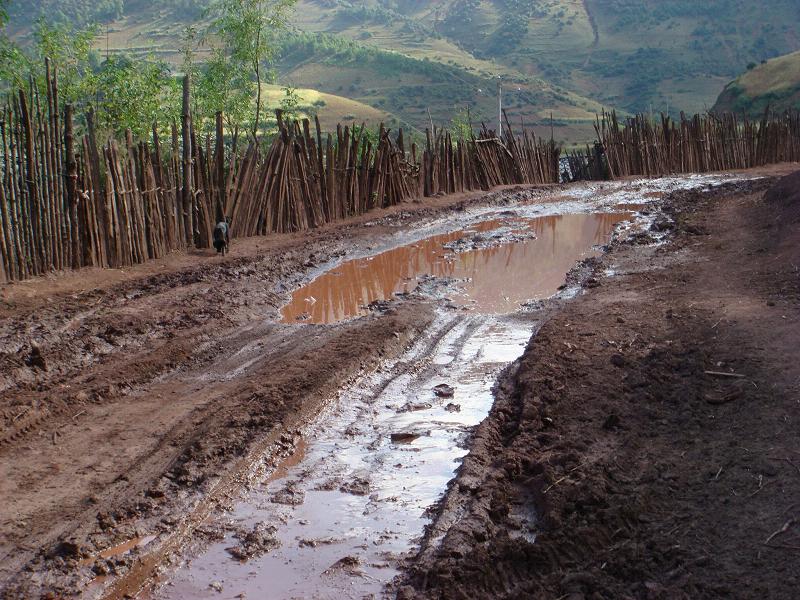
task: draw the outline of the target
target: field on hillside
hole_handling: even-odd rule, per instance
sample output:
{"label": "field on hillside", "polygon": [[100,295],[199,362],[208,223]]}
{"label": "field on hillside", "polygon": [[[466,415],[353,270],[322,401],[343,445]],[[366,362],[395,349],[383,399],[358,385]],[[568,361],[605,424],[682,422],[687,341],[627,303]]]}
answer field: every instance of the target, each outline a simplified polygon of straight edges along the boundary
{"label": "field on hillside", "polygon": [[[301,119],[306,118],[313,119],[315,115],[319,118],[322,131],[335,131],[337,124],[360,125],[363,121],[369,128],[376,128],[381,122],[392,126],[398,122],[391,114],[349,98],[326,93],[314,89],[302,88],[294,89],[299,101],[296,108],[295,116]],[[286,99],[285,87],[267,84],[263,86],[265,92],[264,99],[270,110],[281,107],[281,102]]]}
{"label": "field on hillside", "polygon": [[[443,126],[468,105],[475,123],[496,124],[496,77],[504,79],[509,117],[549,130],[552,112],[556,139],[579,143],[593,138],[592,120],[601,107],[614,108],[623,113],[637,111],[702,112],[712,106],[722,88],[748,64],[800,49],[799,0],[773,0],[768,10],[748,0],[723,0],[702,4],[686,0],[361,0],[300,0],[292,17],[292,28],[276,67],[279,84],[297,86],[355,100],[352,111],[357,119],[372,119],[377,111],[410,129],[423,129],[430,121]],[[146,0],[128,0],[121,18],[114,19],[97,41],[97,49],[156,56],[180,64],[180,35],[189,20],[177,17],[176,2],[156,3]],[[189,4],[204,7],[206,0],[193,0]],[[17,14],[22,0],[14,0]],[[200,47],[198,57],[208,50]]]}
{"label": "field on hillside", "polygon": [[754,118],[761,116],[767,108],[780,112],[791,109],[800,109],[800,52],[796,52],[767,61],[748,70],[738,78],[728,84],[720,95],[713,109],[718,112],[731,111],[745,113]]}

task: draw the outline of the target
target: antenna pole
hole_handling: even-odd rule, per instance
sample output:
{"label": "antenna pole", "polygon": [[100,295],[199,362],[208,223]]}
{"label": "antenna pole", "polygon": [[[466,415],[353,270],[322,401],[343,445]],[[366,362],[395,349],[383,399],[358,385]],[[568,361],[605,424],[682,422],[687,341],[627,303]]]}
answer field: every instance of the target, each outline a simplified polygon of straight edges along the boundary
{"label": "antenna pole", "polygon": [[498,91],[498,137],[502,138],[502,81],[499,75],[497,87]]}

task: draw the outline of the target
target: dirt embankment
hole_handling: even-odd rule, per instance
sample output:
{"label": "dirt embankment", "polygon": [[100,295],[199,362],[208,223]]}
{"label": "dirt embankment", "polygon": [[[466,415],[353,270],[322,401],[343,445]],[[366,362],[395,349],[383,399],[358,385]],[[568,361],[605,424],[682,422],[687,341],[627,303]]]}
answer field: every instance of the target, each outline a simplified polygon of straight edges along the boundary
{"label": "dirt embankment", "polygon": [[[472,449],[451,486],[420,554],[410,565],[400,598],[561,598],[565,599],[796,598],[800,581],[800,309],[800,173],[782,181],[765,194],[775,179],[732,184],[704,192],[676,193],[665,201],[665,209],[675,220],[670,242],[657,248],[618,243],[598,264],[589,290],[552,315],[499,386],[496,406],[477,432]],[[525,531],[528,519],[535,520],[535,539]]]}

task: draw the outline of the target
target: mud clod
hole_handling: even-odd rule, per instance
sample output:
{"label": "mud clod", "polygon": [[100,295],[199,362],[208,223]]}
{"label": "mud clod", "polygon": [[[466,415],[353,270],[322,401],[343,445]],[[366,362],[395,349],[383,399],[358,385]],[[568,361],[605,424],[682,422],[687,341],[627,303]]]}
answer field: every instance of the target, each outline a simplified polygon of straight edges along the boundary
{"label": "mud clod", "polygon": [[234,538],[240,542],[236,545],[225,549],[234,559],[245,562],[253,558],[256,558],[276,548],[280,547],[280,542],[275,535],[277,528],[272,525],[268,525],[264,523],[258,523],[251,531],[240,531],[234,534]]}
{"label": "mud clod", "polygon": [[25,363],[30,367],[44,371],[48,370],[47,362],[39,346],[35,343],[31,343],[31,349],[25,359]]}
{"label": "mud clod", "polygon": [[455,392],[454,388],[447,384],[439,384],[433,388],[433,391],[436,396],[442,398],[452,398]]}

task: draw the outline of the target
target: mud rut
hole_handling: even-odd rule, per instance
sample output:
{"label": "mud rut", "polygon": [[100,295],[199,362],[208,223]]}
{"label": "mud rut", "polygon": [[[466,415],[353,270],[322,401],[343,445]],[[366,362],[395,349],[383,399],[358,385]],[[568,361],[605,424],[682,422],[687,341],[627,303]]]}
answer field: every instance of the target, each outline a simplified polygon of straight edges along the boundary
{"label": "mud rut", "polygon": [[[159,572],[139,597],[172,598],[218,597],[219,592],[275,598],[380,595],[402,566],[403,557],[418,548],[436,505],[469,445],[470,433],[491,408],[493,387],[500,372],[520,356],[537,324],[581,286],[580,269],[568,276],[566,289],[549,299],[528,304],[522,312],[503,315],[466,313],[451,305],[449,285],[426,289],[379,308],[370,318],[328,326],[281,326],[266,318],[230,329],[218,338],[185,340],[192,352],[218,354],[206,367],[163,376],[136,392],[135,412],[115,413],[102,406],[86,408],[105,428],[93,432],[99,437],[116,436],[118,451],[136,459],[126,476],[106,485],[106,492],[120,502],[141,490],[151,502],[126,516],[127,542],[111,544],[100,555],[85,550],[78,566],[94,568],[94,582],[84,589],[87,597],[116,597],[136,591],[154,572]],[[572,188],[554,198],[533,203],[523,195],[499,203],[512,217],[637,210],[667,191],[715,185],[722,177],[691,177]],[[383,238],[371,253],[497,217],[496,204],[431,219],[422,226]],[[62,561],[36,578],[36,584],[65,590],[85,580],[85,571],[75,576],[71,561]],[[75,450],[52,488],[70,491],[70,472],[98,468],[96,456]],[[334,244],[320,267],[305,271],[314,277],[337,266],[342,253]],[[163,497],[168,511],[184,510],[197,488],[207,498],[182,515],[164,517]],[[176,494],[151,485],[153,472],[164,473],[178,486]],[[170,433],[156,437],[136,423],[146,423],[151,412]],[[96,310],[79,310],[61,327],[65,332]],[[242,419],[251,419],[246,432],[213,428]],[[277,274],[281,286],[298,281],[289,264]],[[440,383],[454,387],[453,398],[437,396],[431,390]],[[637,216],[638,228],[648,228],[656,215],[647,210]],[[51,544],[72,526],[67,522],[46,534]],[[269,304],[287,296],[281,289],[263,294]],[[424,546],[429,549],[444,532],[428,531]],[[64,449],[53,443],[51,463],[63,459]],[[19,569],[30,556],[22,554],[5,567]],[[280,427],[265,430],[258,423],[280,418]],[[89,505],[82,520],[93,522],[97,507]],[[188,456],[179,452],[187,440],[197,440]],[[217,464],[227,469],[209,479],[207,471]],[[300,399],[308,394],[318,399],[309,409]],[[529,535],[535,536],[535,522],[526,515]],[[234,449],[217,440],[232,434]],[[297,389],[297,398],[286,400],[285,390]],[[78,443],[91,448],[93,438],[83,436]],[[278,381],[265,389],[254,382]],[[215,452],[227,463],[207,459]],[[515,240],[501,246],[528,243]],[[164,412],[166,401],[176,405]],[[94,543],[102,548],[102,535]]]}
{"label": "mud rut", "polygon": [[[233,507],[226,535],[170,580],[170,585],[157,592],[159,598],[191,598],[218,587],[251,594],[265,593],[276,598],[333,596],[354,597],[380,593],[384,584],[397,574],[398,559],[413,548],[413,543],[425,526],[427,509],[437,501],[466,449],[469,431],[483,419],[492,402],[491,390],[498,372],[522,352],[533,327],[530,315],[513,318],[441,315],[401,359],[343,391],[336,403],[304,436],[300,451],[289,462],[298,462],[277,479],[271,478]],[[456,389],[452,398],[437,398],[430,390],[445,381]],[[230,554],[259,561],[250,563],[231,560]]]}
{"label": "mud rut", "polygon": [[[489,412],[498,375],[520,356],[540,321],[579,288],[581,273],[578,268],[565,290],[545,302],[533,303],[526,311],[502,315],[457,313],[440,307],[433,322],[398,359],[382,364],[377,370],[341,390],[326,411],[302,431],[294,453],[229,506],[227,514],[209,524],[211,543],[188,552],[176,570],[166,570],[153,590],[141,597],[172,599],[216,596],[219,592],[278,598],[376,597],[382,595],[400,571],[404,559],[423,544],[428,552],[445,533],[446,523],[436,520],[437,530],[427,529],[436,506],[468,448],[471,432]],[[568,213],[577,210],[642,209],[666,187],[691,187],[716,183],[714,178],[702,178],[692,181],[657,183],[643,189],[604,199],[601,206],[572,198],[545,210]],[[623,236],[648,228],[654,217],[647,209],[622,227]],[[517,515],[522,536],[534,540],[536,533],[535,515]],[[530,208],[507,207],[507,216],[525,214]],[[441,396],[434,392],[438,384],[453,387]]]}

